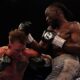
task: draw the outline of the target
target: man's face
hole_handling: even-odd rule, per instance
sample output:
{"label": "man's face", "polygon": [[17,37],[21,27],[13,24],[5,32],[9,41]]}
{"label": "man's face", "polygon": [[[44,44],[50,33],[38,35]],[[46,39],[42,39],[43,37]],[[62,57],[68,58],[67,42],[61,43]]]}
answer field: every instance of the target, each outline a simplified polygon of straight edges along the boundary
{"label": "man's face", "polygon": [[26,47],[26,45],[22,44],[17,41],[10,44],[10,49],[13,55],[17,55],[21,53],[22,53],[22,52]]}
{"label": "man's face", "polygon": [[46,20],[49,26],[50,25],[51,25],[53,21],[57,20],[58,18],[57,8],[55,7],[50,7],[46,8],[45,12]]}

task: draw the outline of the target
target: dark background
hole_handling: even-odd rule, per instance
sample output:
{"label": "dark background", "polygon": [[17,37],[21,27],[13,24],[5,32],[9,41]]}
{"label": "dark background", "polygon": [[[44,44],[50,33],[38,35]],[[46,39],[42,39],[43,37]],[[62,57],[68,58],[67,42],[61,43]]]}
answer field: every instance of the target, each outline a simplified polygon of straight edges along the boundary
{"label": "dark background", "polygon": [[[49,4],[56,1],[52,0],[0,0],[0,46],[7,45],[8,43],[8,33],[9,31],[18,27],[19,23],[26,20],[27,21],[31,21],[32,23],[31,32],[35,39],[39,41],[39,40],[44,29],[46,29],[45,18],[44,13],[45,7]],[[79,0],[55,0],[63,3],[64,3],[67,8],[74,14],[74,20],[79,21],[80,21],[80,4]]]}
{"label": "dark background", "polygon": [[[25,20],[33,22],[32,23],[31,32],[35,39],[39,40],[41,36],[41,34],[46,27],[45,24],[45,20],[44,13],[45,7],[50,3],[55,1],[53,0],[0,0],[0,46],[5,45],[8,43],[8,33],[11,29],[18,28],[16,27],[20,24],[19,23]],[[74,15],[75,20],[80,21],[80,5],[79,0],[55,0],[63,3],[71,10],[71,11]]]}

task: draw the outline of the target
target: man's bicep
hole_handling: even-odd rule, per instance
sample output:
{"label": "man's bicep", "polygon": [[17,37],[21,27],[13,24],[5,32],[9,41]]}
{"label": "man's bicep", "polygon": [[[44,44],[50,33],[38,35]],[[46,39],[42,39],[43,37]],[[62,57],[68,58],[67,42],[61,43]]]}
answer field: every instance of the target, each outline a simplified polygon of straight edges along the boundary
{"label": "man's bicep", "polygon": [[71,38],[72,42],[76,43],[80,43],[80,34],[76,32],[75,32],[71,34]]}
{"label": "man's bicep", "polygon": [[71,25],[71,38],[74,43],[80,43],[80,24],[77,22],[76,22],[73,24],[73,28]]}
{"label": "man's bicep", "polygon": [[34,57],[39,55],[39,53],[35,50],[27,48],[27,49],[23,51],[23,54],[28,57]]}
{"label": "man's bicep", "polygon": [[45,49],[49,48],[48,47],[48,43],[42,40],[39,42],[39,44],[40,48]]}

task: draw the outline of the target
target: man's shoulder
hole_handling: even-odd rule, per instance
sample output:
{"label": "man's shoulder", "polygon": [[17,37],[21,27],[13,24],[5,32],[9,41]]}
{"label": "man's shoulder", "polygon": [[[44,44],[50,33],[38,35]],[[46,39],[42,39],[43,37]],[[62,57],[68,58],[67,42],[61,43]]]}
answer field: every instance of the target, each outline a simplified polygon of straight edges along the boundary
{"label": "man's shoulder", "polygon": [[0,48],[0,55],[1,55],[5,54],[8,49],[8,46],[3,46],[1,47]]}
{"label": "man's shoulder", "polygon": [[72,25],[79,26],[80,26],[80,22],[76,21],[72,21],[74,22],[70,22],[70,25],[74,26]]}
{"label": "man's shoulder", "polygon": [[80,23],[77,21],[72,21],[74,22],[70,22],[70,29],[72,29],[76,31],[76,30],[80,30]]}
{"label": "man's shoulder", "polygon": [[76,25],[74,24],[79,25],[80,23],[80,22],[76,21],[72,21],[72,22],[69,23],[71,24],[73,24]]}
{"label": "man's shoulder", "polygon": [[30,48],[26,48],[23,53],[25,53],[23,54],[29,57],[36,56],[40,54],[35,50]]}

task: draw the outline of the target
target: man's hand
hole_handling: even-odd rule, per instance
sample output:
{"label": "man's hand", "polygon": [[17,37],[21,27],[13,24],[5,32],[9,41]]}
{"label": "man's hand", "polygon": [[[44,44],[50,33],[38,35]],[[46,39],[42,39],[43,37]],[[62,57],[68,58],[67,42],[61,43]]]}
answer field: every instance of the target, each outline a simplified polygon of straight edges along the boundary
{"label": "man's hand", "polygon": [[26,33],[24,34],[28,35],[30,32],[30,28],[32,23],[29,21],[24,22],[20,23],[18,29],[24,32]]}
{"label": "man's hand", "polygon": [[48,42],[50,45],[50,43],[58,47],[62,48],[64,44],[66,41],[66,40],[57,35],[57,33],[49,31],[44,31],[44,32],[42,36],[42,40]]}

